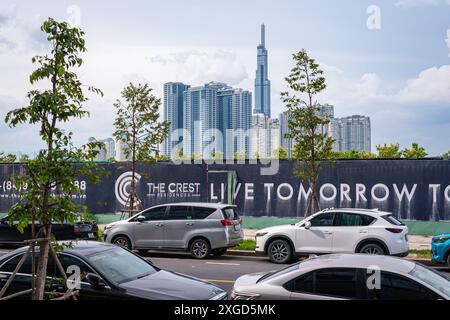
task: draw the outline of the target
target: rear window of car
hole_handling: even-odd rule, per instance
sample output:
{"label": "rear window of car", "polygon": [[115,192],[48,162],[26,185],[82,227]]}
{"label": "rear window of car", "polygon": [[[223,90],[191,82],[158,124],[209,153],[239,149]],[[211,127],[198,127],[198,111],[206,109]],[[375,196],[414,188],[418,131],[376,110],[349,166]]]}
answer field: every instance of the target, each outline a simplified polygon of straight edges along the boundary
{"label": "rear window of car", "polygon": [[392,215],[385,215],[381,217],[383,218],[383,219],[394,225],[401,226],[399,225],[404,225],[404,224]]}
{"label": "rear window of car", "polygon": [[194,219],[205,219],[217,210],[216,208],[195,207],[194,207],[193,208]]}
{"label": "rear window of car", "polygon": [[223,208],[222,211],[225,219],[228,220],[237,220],[239,219],[239,215],[237,211],[234,207],[230,207],[226,208]]}

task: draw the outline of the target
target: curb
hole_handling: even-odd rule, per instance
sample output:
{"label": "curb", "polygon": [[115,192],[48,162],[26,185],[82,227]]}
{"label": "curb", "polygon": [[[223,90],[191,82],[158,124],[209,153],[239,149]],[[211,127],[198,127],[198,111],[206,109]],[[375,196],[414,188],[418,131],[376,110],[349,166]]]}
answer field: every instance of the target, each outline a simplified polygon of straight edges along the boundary
{"label": "curb", "polygon": [[[249,257],[247,256],[258,257],[266,257],[262,254],[259,254],[254,251],[248,250],[228,250],[224,256],[244,256]],[[404,257],[404,259],[413,261],[427,266],[431,266],[435,267],[439,266],[443,266],[443,264],[440,264],[434,261],[426,259],[422,259],[411,257]]]}

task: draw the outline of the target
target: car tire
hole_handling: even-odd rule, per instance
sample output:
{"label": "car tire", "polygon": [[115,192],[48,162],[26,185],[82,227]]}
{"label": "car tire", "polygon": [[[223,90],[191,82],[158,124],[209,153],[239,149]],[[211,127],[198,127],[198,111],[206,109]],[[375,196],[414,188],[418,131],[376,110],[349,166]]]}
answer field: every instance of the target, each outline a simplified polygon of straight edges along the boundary
{"label": "car tire", "polygon": [[290,244],[287,241],[280,239],[271,242],[268,248],[268,255],[271,261],[271,262],[279,264],[285,264],[291,262],[293,257],[292,248]]}
{"label": "car tire", "polygon": [[125,236],[116,236],[112,242],[112,243],[120,247],[122,247],[130,250],[131,248],[131,244],[129,239]]}
{"label": "car tire", "polygon": [[386,253],[382,246],[378,244],[374,243],[369,243],[364,245],[359,249],[358,253],[374,255],[386,255]]}
{"label": "car tire", "polygon": [[190,251],[192,256],[197,259],[203,259],[207,258],[210,254],[211,250],[209,242],[205,239],[201,238],[197,239],[196,239],[191,243],[190,247]]}
{"label": "car tire", "polygon": [[447,256],[447,262],[446,260],[448,268],[450,269],[450,252]]}
{"label": "car tire", "polygon": [[212,254],[215,256],[221,256],[227,252],[227,248],[217,248],[219,249],[214,249],[212,250]]}

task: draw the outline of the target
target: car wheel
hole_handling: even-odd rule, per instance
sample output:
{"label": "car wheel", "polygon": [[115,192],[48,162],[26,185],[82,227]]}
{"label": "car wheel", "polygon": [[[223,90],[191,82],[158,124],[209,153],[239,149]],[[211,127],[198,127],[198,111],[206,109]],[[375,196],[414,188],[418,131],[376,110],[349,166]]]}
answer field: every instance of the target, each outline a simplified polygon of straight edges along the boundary
{"label": "car wheel", "polygon": [[127,249],[131,249],[131,244],[129,240],[126,236],[119,236],[115,238],[114,239],[113,244],[118,245],[116,246],[122,247]]}
{"label": "car wheel", "polygon": [[283,240],[279,239],[281,240],[276,240],[270,243],[268,250],[268,254],[271,261],[278,264],[282,264],[289,263],[292,259],[292,249],[290,245],[287,241]]}
{"label": "car wheel", "polygon": [[374,243],[370,243],[365,245],[360,248],[359,253],[365,254],[376,255],[385,255],[386,253],[384,249],[379,245]]}
{"label": "car wheel", "polygon": [[207,240],[203,239],[197,239],[192,242],[190,247],[190,251],[193,257],[197,259],[203,259],[207,257],[208,257],[211,252],[210,246]]}
{"label": "car wheel", "polygon": [[227,248],[217,248],[219,249],[214,249],[212,250],[212,254],[215,256],[221,256],[227,252]]}

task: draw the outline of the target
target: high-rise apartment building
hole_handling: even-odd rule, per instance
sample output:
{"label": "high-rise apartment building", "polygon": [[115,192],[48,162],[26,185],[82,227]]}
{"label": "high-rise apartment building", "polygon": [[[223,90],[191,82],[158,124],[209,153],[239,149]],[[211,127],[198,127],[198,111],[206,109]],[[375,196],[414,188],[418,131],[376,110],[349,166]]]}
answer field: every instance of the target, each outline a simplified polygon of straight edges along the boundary
{"label": "high-rise apartment building", "polygon": [[239,151],[248,154],[249,148],[249,139],[247,134],[251,121],[251,92],[233,88],[223,83],[215,82],[211,82],[201,86],[188,88],[184,93],[184,98],[183,102],[184,110],[184,128],[189,137],[183,138],[183,150],[184,156],[189,157],[195,154],[207,158],[211,157],[212,151],[222,152],[226,158],[232,158],[235,152]]}
{"label": "high-rise apartment building", "polygon": [[183,101],[183,95],[185,91],[189,89],[189,86],[179,82],[169,82],[164,84],[164,97],[163,101],[164,109],[164,120],[170,121],[169,134],[163,145],[163,152],[170,157],[173,157],[177,149],[182,149],[182,136],[179,129],[183,129],[184,114]]}
{"label": "high-rise apartment building", "polygon": [[287,138],[285,134],[290,134],[290,130],[288,125],[289,119],[289,114],[288,112],[284,112],[279,115],[280,136],[280,145],[284,150],[285,148],[288,157],[292,156],[293,141],[291,138]]}
{"label": "high-rise apartment building", "polygon": [[273,119],[268,117],[263,114],[254,114],[252,118],[252,125],[250,131],[250,158],[268,158],[272,157],[274,150],[280,146],[280,125],[278,119]]}
{"label": "high-rise apartment building", "polygon": [[255,108],[254,112],[259,114],[263,114],[268,117],[272,116],[271,115],[271,105],[270,100],[271,96],[270,91],[270,81],[268,78],[268,52],[265,46],[265,26],[263,23],[261,26],[261,43],[257,47],[257,67],[255,81]]}
{"label": "high-rise apartment building", "polygon": [[103,148],[100,149],[95,159],[97,161],[107,161],[107,160],[115,158],[115,153],[116,155],[115,148],[115,143],[114,139],[110,138],[99,140],[93,137],[88,138],[88,142],[100,142],[104,144]]}

